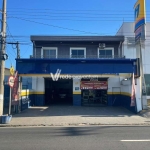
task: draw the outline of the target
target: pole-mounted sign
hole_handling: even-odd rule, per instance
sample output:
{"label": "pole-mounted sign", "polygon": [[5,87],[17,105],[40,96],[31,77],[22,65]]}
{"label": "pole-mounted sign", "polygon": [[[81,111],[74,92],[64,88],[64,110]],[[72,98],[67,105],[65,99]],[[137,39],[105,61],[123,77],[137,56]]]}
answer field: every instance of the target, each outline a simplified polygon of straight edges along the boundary
{"label": "pole-mounted sign", "polygon": [[8,83],[11,88],[14,86],[14,80],[15,80],[14,76],[10,76],[8,80]]}
{"label": "pole-mounted sign", "polygon": [[13,76],[15,71],[14,70],[14,69],[11,65],[10,71],[10,75],[12,75]]}
{"label": "pole-mounted sign", "polygon": [[145,4],[145,0],[137,0],[137,1],[134,7],[135,15],[135,30],[134,28],[135,36],[135,40],[136,42],[140,39],[144,41],[145,39],[145,35],[146,37],[145,33],[146,27],[145,28],[146,20],[146,13]]}

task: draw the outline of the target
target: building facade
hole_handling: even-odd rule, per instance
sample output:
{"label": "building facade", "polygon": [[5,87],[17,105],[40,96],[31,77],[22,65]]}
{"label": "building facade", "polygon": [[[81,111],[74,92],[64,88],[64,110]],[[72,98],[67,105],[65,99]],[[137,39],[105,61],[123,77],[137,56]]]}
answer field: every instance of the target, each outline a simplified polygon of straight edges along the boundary
{"label": "building facade", "polygon": [[32,77],[32,87],[28,94],[30,95],[31,105],[42,106],[46,105],[59,104],[66,104],[78,106],[122,106],[127,108],[134,112],[137,112],[141,110],[141,101],[137,101],[135,106],[133,107],[130,106],[131,100],[131,81],[133,72],[137,78],[139,76],[138,65],[138,59],[134,58],[126,58],[123,50],[124,36],[31,36],[31,40],[33,43],[33,55],[26,59],[16,59],[16,68],[20,76],[27,77]]}

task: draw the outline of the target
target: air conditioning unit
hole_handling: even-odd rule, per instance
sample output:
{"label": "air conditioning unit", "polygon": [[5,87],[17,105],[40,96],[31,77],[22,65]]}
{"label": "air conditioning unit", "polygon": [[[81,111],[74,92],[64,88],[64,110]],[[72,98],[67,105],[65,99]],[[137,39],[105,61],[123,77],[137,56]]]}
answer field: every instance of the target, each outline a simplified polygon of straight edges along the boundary
{"label": "air conditioning unit", "polygon": [[99,47],[100,49],[104,49],[106,47],[105,43],[99,43]]}

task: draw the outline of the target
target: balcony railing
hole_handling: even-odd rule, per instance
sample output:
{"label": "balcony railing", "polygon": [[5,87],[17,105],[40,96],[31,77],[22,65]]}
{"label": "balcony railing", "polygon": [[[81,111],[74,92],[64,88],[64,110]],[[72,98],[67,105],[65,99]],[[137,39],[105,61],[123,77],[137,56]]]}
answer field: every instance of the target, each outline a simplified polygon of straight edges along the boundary
{"label": "balcony railing", "polygon": [[119,55],[99,55],[101,56],[95,55],[77,55],[79,56],[75,55],[70,56],[72,55],[54,55],[48,56],[36,55],[34,56],[30,56],[30,58],[37,59],[35,58],[40,59],[38,58],[45,59],[125,59],[125,56]]}

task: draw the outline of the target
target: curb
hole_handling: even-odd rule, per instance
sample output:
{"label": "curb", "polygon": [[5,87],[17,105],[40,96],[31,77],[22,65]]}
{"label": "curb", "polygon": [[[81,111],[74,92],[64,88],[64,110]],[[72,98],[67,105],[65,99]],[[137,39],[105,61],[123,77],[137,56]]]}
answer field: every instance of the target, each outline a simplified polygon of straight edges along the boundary
{"label": "curb", "polygon": [[0,128],[3,127],[64,127],[69,126],[67,127],[72,126],[150,126],[150,123],[135,124],[108,124],[96,123],[98,124],[94,123],[90,124],[86,123],[81,123],[77,124],[51,124],[47,125],[49,124],[44,124],[30,125],[12,125],[6,124],[8,125],[4,124],[5,125],[1,124],[0,123]]}

